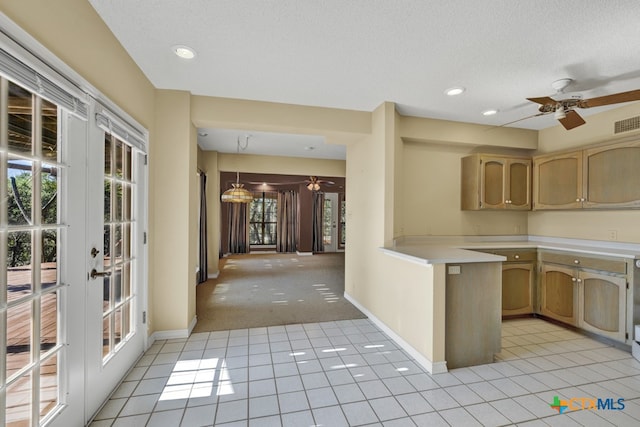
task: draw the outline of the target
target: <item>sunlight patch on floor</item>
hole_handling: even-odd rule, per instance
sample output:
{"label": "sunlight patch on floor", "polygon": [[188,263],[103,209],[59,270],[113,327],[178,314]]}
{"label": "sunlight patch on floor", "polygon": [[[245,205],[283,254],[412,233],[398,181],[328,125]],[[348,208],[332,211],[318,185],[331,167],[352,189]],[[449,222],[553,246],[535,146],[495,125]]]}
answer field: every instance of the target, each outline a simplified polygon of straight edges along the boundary
{"label": "sunlight patch on floor", "polygon": [[215,383],[218,381],[216,395],[226,395],[234,393],[233,385],[224,359],[216,358],[210,358],[206,359],[201,359],[183,360],[176,363],[160,396],[159,401],[177,400],[212,396]]}

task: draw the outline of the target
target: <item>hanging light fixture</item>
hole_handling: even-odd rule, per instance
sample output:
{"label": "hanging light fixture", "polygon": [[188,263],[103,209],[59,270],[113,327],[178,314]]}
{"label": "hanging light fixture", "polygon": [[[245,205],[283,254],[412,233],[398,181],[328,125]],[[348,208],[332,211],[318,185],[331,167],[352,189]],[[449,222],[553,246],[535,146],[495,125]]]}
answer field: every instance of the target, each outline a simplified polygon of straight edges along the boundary
{"label": "hanging light fixture", "polygon": [[[240,203],[249,203],[253,200],[253,196],[247,189],[243,188],[245,186],[239,182],[239,170],[236,173],[236,182],[232,183],[232,187],[224,192],[221,197],[221,202]],[[239,154],[241,148],[239,136],[237,139],[237,153]],[[248,140],[249,136],[247,135],[244,147],[241,149],[244,150],[248,147]]]}

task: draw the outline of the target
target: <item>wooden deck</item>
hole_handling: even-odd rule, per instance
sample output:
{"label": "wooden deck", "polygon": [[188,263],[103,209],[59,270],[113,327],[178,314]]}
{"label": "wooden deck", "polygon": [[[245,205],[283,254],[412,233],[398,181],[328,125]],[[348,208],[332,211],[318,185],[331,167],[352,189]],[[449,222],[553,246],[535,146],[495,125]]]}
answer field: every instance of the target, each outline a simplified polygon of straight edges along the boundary
{"label": "wooden deck", "polygon": [[[31,359],[33,305],[36,301],[27,299],[22,303],[9,309],[7,315],[7,364],[6,373],[8,378],[29,364]],[[31,375],[26,375],[7,389],[7,425],[16,426],[28,425],[28,419],[30,415]],[[41,311],[40,334],[40,354],[44,353],[57,343],[57,314],[58,296],[57,292],[44,293],[40,299]],[[39,404],[41,413],[45,414],[57,404],[58,382],[57,376],[58,366],[58,357],[54,355],[46,360],[41,366],[40,373],[41,400]],[[9,302],[17,301],[33,293],[31,265],[8,269],[7,276],[8,287],[7,298]],[[57,267],[55,263],[46,263],[41,265],[41,282],[45,290],[57,283]]]}
{"label": "wooden deck", "polygon": [[[7,315],[7,379],[15,372],[28,364],[30,359],[32,332],[33,300],[27,300],[22,303],[9,309]],[[41,306],[40,342],[41,349],[45,351],[55,345],[57,341],[57,292],[42,294],[40,302]],[[32,294],[32,285],[31,281],[32,271],[31,265],[7,270],[7,277],[8,285],[7,300],[11,303]],[[55,263],[46,263],[41,266],[41,279],[44,289],[57,283],[57,267]]]}

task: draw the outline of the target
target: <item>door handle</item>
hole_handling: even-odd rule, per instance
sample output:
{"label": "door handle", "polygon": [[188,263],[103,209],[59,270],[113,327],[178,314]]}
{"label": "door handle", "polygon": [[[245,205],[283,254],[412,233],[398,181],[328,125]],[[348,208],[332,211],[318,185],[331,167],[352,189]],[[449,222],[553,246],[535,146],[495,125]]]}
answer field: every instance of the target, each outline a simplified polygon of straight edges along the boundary
{"label": "door handle", "polygon": [[94,267],[90,273],[90,277],[91,279],[95,279],[98,277],[107,277],[111,276],[111,272],[98,272]]}

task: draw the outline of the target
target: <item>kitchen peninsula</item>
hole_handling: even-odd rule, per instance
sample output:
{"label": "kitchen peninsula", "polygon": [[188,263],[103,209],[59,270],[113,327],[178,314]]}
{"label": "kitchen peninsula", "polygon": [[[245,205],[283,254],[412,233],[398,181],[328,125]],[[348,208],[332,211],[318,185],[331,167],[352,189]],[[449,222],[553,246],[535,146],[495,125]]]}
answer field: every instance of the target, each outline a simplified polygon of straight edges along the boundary
{"label": "kitchen peninsula", "polygon": [[[427,360],[426,367],[432,373],[445,372],[449,369],[493,362],[493,355],[500,352],[502,301],[502,262],[508,260],[503,251],[525,250],[540,254],[533,270],[541,275],[531,281],[531,314],[551,318],[629,347],[634,343],[633,325],[640,323],[640,276],[636,262],[640,257],[640,245],[612,242],[549,238],[534,236],[416,236],[397,239],[392,247],[380,248],[383,253],[424,267],[424,274],[417,280],[425,280],[433,288],[431,301],[427,301],[425,309],[433,311],[433,322],[425,333],[431,344],[431,353],[424,355]],[[562,263],[571,265],[563,270]]]}

